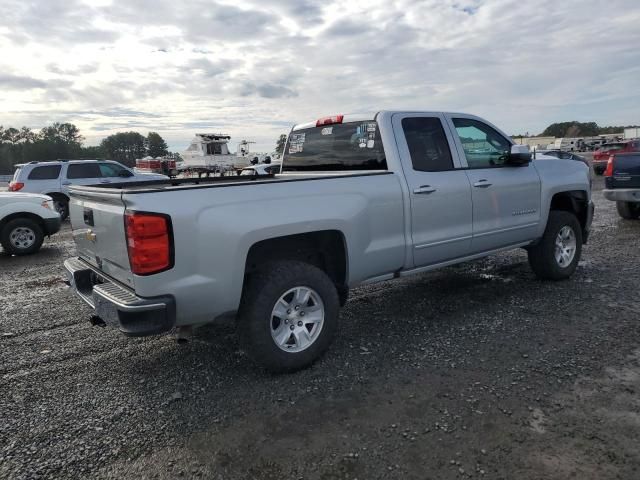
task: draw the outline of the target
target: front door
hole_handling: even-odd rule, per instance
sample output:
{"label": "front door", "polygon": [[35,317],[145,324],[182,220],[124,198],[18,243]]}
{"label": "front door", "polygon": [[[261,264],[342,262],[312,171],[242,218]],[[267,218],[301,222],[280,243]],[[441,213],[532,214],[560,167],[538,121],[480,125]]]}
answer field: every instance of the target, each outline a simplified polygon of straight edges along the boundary
{"label": "front door", "polygon": [[510,151],[512,143],[495,128],[475,118],[455,115],[449,119],[452,129],[457,135],[456,141],[459,151],[463,152],[467,165],[466,171],[471,187],[473,206],[473,234],[472,253],[483,252],[519,243],[535,238],[541,218],[541,184],[539,176],[532,162],[525,166],[513,166],[505,165],[506,154]]}
{"label": "front door", "polygon": [[435,264],[468,255],[470,250],[472,234],[472,213],[471,190],[465,170],[455,170],[460,164],[449,133],[443,126],[444,117],[439,114],[413,113],[393,115],[393,123],[400,154],[402,167],[408,184],[410,203],[413,253],[414,265],[417,267]]}

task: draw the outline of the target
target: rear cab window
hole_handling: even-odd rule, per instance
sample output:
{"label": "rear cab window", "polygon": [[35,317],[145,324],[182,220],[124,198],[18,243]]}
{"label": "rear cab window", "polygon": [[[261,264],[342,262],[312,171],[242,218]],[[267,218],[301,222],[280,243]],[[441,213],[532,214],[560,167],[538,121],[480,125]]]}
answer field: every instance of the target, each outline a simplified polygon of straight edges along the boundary
{"label": "rear cab window", "polygon": [[15,171],[13,176],[12,181],[17,182],[20,176],[22,171],[22,167],[17,167]]}
{"label": "rear cab window", "polygon": [[288,139],[283,157],[282,172],[309,171],[338,171],[387,170],[387,165],[379,129],[375,120],[316,126],[292,131]]}
{"label": "rear cab window", "polygon": [[28,176],[28,180],[49,180],[56,179],[59,177],[61,169],[61,165],[56,165],[38,166],[32,169]]}

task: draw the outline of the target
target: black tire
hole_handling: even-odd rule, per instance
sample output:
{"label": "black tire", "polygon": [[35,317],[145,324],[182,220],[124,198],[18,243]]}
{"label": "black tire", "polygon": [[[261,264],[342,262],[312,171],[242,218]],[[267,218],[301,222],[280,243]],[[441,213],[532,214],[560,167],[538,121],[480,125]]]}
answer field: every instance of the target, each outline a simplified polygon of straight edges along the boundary
{"label": "black tire", "polygon": [[[0,233],[0,242],[5,251],[13,255],[25,255],[33,253],[39,250],[44,240],[44,234],[42,229],[38,223],[28,218],[16,218],[6,223]],[[10,239],[12,232],[20,227],[30,229],[33,233],[34,237],[33,242],[29,247],[23,248],[17,247],[13,245]]]}
{"label": "black tire", "polygon": [[57,195],[53,194],[55,195],[50,195],[54,202],[54,207],[56,211],[60,214],[61,221],[65,221],[69,215],[69,199],[62,195]]}
{"label": "black tire", "polygon": [[[560,280],[568,278],[574,273],[580,259],[582,247],[582,231],[579,221],[573,213],[566,211],[560,211],[552,210],[549,214],[547,225],[544,233],[539,243],[528,248],[528,257],[530,266],[538,278],[548,280]],[[571,227],[576,240],[575,253],[570,263],[565,266],[559,264],[555,257],[556,247],[556,239],[559,233],[566,226]]]}
{"label": "black tire", "polygon": [[[238,315],[238,333],[246,351],[253,360],[268,370],[279,373],[296,371],[309,366],[323,354],[329,346],[337,329],[339,312],[339,297],[335,286],[327,274],[315,266],[299,261],[278,261],[265,264],[259,271],[251,276],[245,286]],[[314,341],[306,349],[299,352],[288,352],[281,349],[272,337],[272,327],[275,317],[271,317],[272,312],[280,297],[293,288],[301,286],[313,289],[319,296],[324,306],[324,321],[321,329]]]}
{"label": "black tire", "polygon": [[632,220],[640,218],[640,203],[617,201],[616,204],[617,210],[619,215],[624,219]]}

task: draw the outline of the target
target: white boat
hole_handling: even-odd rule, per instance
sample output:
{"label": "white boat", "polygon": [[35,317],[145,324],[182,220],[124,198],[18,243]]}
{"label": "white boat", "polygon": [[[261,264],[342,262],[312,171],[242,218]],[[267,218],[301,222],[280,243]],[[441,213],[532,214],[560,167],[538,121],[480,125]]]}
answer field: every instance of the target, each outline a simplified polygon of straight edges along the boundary
{"label": "white boat", "polygon": [[234,154],[229,151],[228,144],[231,138],[229,135],[213,133],[201,133],[195,135],[188,148],[181,154],[183,162],[180,168],[183,170],[188,170],[212,172],[222,172],[233,170],[241,169],[250,164],[250,158],[247,144],[252,142],[244,141],[240,143],[247,148],[239,149],[238,153]]}

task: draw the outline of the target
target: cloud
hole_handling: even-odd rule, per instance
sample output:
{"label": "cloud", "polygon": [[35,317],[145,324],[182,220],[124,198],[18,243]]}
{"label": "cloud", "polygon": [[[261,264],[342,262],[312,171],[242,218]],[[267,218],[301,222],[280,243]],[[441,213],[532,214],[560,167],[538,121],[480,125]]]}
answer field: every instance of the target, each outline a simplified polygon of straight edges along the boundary
{"label": "cloud", "polygon": [[484,116],[507,131],[541,131],[552,122],[573,119],[615,124],[640,123],[640,97],[635,93],[640,71],[640,7],[636,0],[616,0],[614,9],[608,4],[575,0],[524,2],[516,0],[374,0],[356,2],[297,0],[184,1],[166,0],[114,0],[110,6],[95,6],[79,0],[5,0],[0,26],[0,44],[4,64],[12,66],[0,75],[0,103],[4,122],[41,126],[43,121],[75,121],[86,137],[97,139],[120,128],[161,131],[175,144],[188,141],[195,129],[219,129],[239,138],[256,138],[260,149],[272,149],[274,137],[287,131],[292,122],[305,121],[326,114],[376,110],[387,108],[464,111]]}
{"label": "cloud", "polygon": [[297,91],[282,85],[266,84],[256,85],[248,84],[244,86],[244,90],[240,95],[247,95],[256,94],[261,97],[270,99],[281,98],[291,98],[299,96]]}
{"label": "cloud", "polygon": [[44,88],[47,86],[47,82],[26,76],[7,74],[0,74],[0,87],[13,90],[26,90]]}

